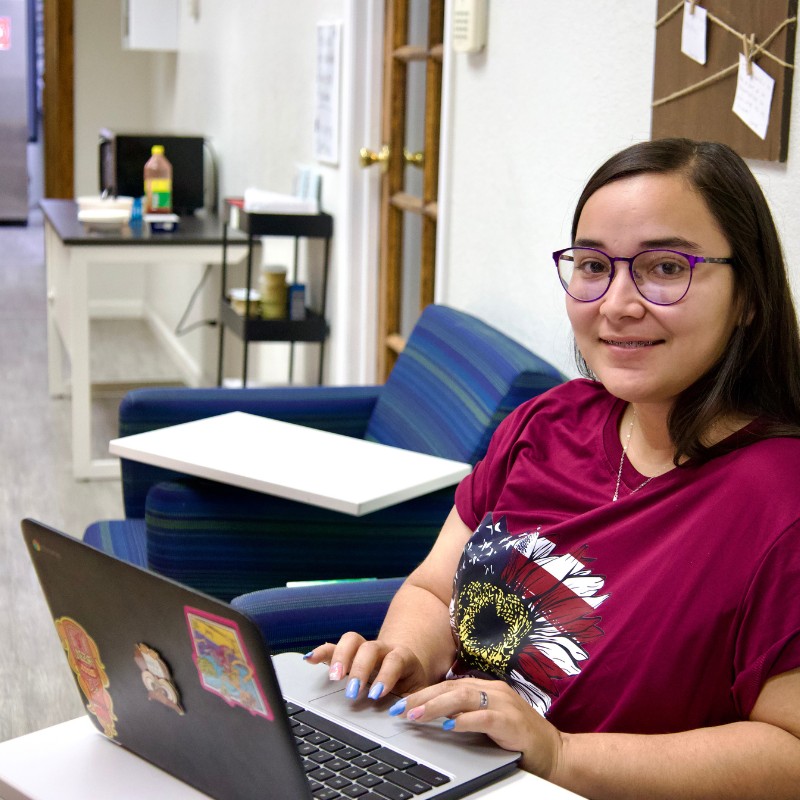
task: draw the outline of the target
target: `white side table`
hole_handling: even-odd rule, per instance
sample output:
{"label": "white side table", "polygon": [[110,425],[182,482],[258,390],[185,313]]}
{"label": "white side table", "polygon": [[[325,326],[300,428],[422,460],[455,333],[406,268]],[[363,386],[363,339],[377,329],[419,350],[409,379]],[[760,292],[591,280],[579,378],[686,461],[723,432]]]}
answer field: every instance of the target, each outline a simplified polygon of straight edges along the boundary
{"label": "white side table", "polygon": [[363,515],[454,484],[472,471],[470,464],[445,459],[242,412],[233,412],[217,416],[112,440],[109,449],[115,455],[240,487],[355,515]]}

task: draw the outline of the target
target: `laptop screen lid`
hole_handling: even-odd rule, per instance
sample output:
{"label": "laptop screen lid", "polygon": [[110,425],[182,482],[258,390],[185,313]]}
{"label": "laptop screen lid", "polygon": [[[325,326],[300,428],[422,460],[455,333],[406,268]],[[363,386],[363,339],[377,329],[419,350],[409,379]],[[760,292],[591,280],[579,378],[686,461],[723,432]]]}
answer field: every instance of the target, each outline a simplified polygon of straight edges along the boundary
{"label": "laptop screen lid", "polygon": [[156,574],[114,558],[48,526],[27,518],[22,523],[24,537],[68,660],[91,721],[108,738],[205,793],[220,798],[311,798],[284,703],[285,698],[446,772],[453,780],[429,794],[438,797],[459,797],[513,770],[519,755],[499,749],[484,736],[444,732],[437,726],[414,726],[385,713],[395,697],[378,702],[346,700],[340,683],[330,683],[324,666],[306,664],[298,653],[283,653],[272,659],[258,626],[230,605]]}
{"label": "laptop screen lid", "polygon": [[311,798],[270,658],[253,623],[226,604],[110,556],[35,521],[22,520],[24,538],[89,717],[99,732],[155,765],[215,798]]}

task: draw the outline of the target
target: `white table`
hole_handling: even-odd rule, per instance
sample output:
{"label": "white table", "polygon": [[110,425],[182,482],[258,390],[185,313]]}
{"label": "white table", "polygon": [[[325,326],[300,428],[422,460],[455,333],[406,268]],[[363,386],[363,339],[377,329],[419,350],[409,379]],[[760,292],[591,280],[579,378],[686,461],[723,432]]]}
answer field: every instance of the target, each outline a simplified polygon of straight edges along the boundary
{"label": "white table", "polygon": [[[73,475],[79,479],[118,478],[119,471],[117,459],[91,459],[91,408],[89,283],[92,269],[122,264],[138,269],[151,264],[169,268],[177,265],[201,265],[220,262],[222,250],[222,225],[219,220],[197,217],[183,218],[176,233],[149,234],[147,228],[126,227],[108,232],[89,231],[77,219],[77,205],[72,200],[42,200],[41,205],[44,215],[47,288],[48,382],[51,396],[71,396]],[[233,231],[234,242],[229,242],[229,259],[239,259],[246,254],[245,239]],[[71,368],[71,383],[66,382],[62,367],[62,349],[66,352]]]}
{"label": "white table", "polygon": [[114,455],[212,480],[354,515],[363,515],[457,483],[472,470],[469,464],[428,455],[241,412],[234,412],[113,440],[108,449]]}
{"label": "white table", "polygon": [[[104,738],[93,726],[86,716],[27,735],[0,743],[0,799],[5,800],[85,800],[89,798],[112,798],[116,800],[141,800],[145,797],[174,800],[207,800],[208,796],[178,780]],[[539,800],[580,800],[579,796],[522,771],[517,772],[493,785],[470,796],[482,800],[518,800],[523,797]]]}

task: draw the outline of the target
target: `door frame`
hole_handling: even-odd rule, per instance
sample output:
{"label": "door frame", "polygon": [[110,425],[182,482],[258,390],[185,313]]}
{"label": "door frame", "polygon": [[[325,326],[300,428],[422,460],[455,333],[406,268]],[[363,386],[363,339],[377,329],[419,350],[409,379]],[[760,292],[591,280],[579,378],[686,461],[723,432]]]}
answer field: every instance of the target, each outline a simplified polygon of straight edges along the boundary
{"label": "door frame", "polygon": [[[384,5],[382,0],[345,0],[342,53],[342,114],[339,209],[336,234],[336,284],[333,293],[336,340],[331,349],[331,373],[339,384],[372,384],[377,382],[377,340],[379,305],[379,266],[381,176],[377,169],[361,169],[357,152],[364,146],[379,150],[381,142],[381,105],[383,70]],[[434,300],[441,303],[447,283],[450,174],[454,76],[450,31],[451,27],[452,0],[445,0],[444,49],[442,72],[438,214]]]}
{"label": "door frame", "polygon": [[43,150],[44,196],[50,198],[72,198],[74,193],[74,0],[44,0],[44,81],[42,119]]}
{"label": "door frame", "polygon": [[379,244],[379,202],[380,176],[360,168],[359,149],[367,142],[380,140],[380,101],[382,90],[383,23],[384,13],[382,1],[345,0],[343,9],[341,110],[338,207],[334,243],[335,268],[332,276],[331,317],[336,323],[330,349],[329,373],[335,383],[342,385],[375,384],[375,332],[377,328],[377,256]]}
{"label": "door frame", "polygon": [[439,169],[437,203],[438,207],[436,251],[436,270],[434,284],[434,303],[445,303],[450,268],[449,255],[449,239],[451,220],[452,145],[454,132],[455,55],[453,50],[451,33],[452,27],[453,0],[445,0],[444,17],[442,75],[440,110]]}

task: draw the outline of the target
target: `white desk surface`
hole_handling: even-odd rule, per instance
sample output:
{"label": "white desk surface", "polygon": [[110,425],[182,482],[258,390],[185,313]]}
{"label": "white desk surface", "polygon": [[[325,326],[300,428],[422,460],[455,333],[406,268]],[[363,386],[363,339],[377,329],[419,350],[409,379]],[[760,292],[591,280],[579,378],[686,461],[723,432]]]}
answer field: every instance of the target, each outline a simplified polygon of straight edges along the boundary
{"label": "white desk surface", "polygon": [[85,716],[77,719],[8,741],[0,744],[0,796],[5,800],[83,800],[87,798],[114,798],[118,800],[141,800],[145,798],[168,798],[172,800],[204,800],[207,796],[146,762],[103,737]]}
{"label": "white desk surface", "polygon": [[[96,730],[86,716],[27,735],[0,743],[0,799],[5,800],[82,800],[98,798],[112,798],[116,800],[141,800],[147,798],[177,800],[209,800],[207,796],[109,741]],[[522,771],[517,771],[508,777],[471,795],[475,800],[517,800],[522,797],[540,800],[580,800],[579,796]]]}
{"label": "white desk surface", "polygon": [[454,484],[471,472],[471,465],[241,412],[231,413],[112,440],[109,449],[113,455],[349,514],[363,515]]}

